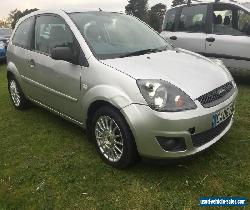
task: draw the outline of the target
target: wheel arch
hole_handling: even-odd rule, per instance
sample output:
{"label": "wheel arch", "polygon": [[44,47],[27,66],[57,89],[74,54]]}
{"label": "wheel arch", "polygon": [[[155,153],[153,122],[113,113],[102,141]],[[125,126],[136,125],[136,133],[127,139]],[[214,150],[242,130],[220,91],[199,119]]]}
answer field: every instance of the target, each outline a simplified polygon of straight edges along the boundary
{"label": "wheel arch", "polygon": [[128,94],[119,88],[116,88],[110,85],[98,85],[89,89],[81,98],[81,104],[83,112],[83,121],[85,124],[90,115],[89,114],[93,113],[93,111],[101,106],[106,105],[111,106],[118,110],[119,111],[125,107],[133,103],[131,98],[130,98]]}
{"label": "wheel arch", "polygon": [[125,119],[122,113],[121,113],[119,108],[115,105],[109,101],[103,100],[95,100],[97,101],[93,101],[89,106],[87,112],[86,120],[86,124],[87,128],[89,128],[92,118],[97,110],[102,107],[104,106],[108,106],[113,108],[120,113],[123,117]]}
{"label": "wheel arch", "polygon": [[131,135],[134,141],[136,147],[137,149],[137,144],[135,138],[134,132],[133,131],[132,126],[127,118],[122,111],[123,110],[112,103],[108,101],[102,100],[98,100],[91,103],[91,104],[88,109],[87,114],[86,127],[89,131],[91,123],[91,120],[95,113],[98,109],[104,106],[108,106],[116,110],[121,116],[127,125]]}
{"label": "wheel arch", "polygon": [[8,79],[12,76],[16,78],[14,79],[17,79],[20,85],[21,76],[16,67],[14,63],[12,62],[8,62],[7,69],[7,79]]}
{"label": "wheel arch", "polygon": [[7,72],[7,77],[8,81],[11,77],[15,77],[16,76],[12,73],[14,72],[8,71]]}

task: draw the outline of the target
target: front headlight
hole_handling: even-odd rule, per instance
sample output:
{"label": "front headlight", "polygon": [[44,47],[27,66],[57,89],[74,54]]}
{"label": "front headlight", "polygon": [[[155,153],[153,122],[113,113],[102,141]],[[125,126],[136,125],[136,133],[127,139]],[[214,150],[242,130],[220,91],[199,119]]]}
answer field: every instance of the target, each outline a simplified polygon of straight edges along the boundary
{"label": "front headlight", "polygon": [[165,81],[161,80],[137,80],[137,84],[144,98],[150,107],[152,109],[161,112],[176,112],[185,110],[189,110],[197,108],[197,107],[193,100],[185,93],[180,89],[173,85]]}

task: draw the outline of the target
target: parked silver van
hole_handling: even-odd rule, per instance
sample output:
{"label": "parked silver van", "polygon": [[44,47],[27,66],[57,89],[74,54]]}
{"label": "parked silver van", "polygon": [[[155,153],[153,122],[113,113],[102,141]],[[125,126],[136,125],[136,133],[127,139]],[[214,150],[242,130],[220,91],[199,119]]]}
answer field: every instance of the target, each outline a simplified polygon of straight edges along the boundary
{"label": "parked silver van", "polygon": [[167,11],[163,25],[163,32],[160,34],[175,46],[189,50],[211,58],[216,58],[221,59],[233,74],[250,75],[250,9],[240,4],[230,1],[217,1],[213,2],[201,2],[183,5],[175,7]]}
{"label": "parked silver van", "polygon": [[208,148],[220,139],[232,126],[234,111],[234,104],[237,93],[237,87],[230,73],[224,65],[188,51],[173,48],[169,43],[144,23],[133,17],[122,14],[97,11],[93,12],[38,11],[23,18],[19,21],[10,40],[7,53],[7,72],[9,92],[14,105],[18,109],[26,108],[30,102],[37,104],[88,130],[95,142],[98,153],[105,162],[117,168],[124,168],[134,163],[138,155],[155,159],[176,158],[190,156]]}

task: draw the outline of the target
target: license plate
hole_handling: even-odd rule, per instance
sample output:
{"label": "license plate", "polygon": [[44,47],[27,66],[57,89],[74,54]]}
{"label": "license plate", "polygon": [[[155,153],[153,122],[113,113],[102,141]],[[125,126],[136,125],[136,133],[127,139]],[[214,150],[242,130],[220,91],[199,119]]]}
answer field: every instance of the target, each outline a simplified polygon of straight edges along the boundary
{"label": "license plate", "polygon": [[213,113],[212,122],[212,126],[213,128],[217,126],[221,123],[223,122],[231,116],[233,115],[234,111],[234,103],[231,104],[226,107],[215,113]]}

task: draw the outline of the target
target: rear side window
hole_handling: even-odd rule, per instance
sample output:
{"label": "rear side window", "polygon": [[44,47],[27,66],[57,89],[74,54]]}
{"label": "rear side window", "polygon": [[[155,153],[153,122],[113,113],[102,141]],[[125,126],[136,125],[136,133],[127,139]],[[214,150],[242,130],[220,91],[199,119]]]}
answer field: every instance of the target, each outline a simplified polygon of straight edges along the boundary
{"label": "rear side window", "polygon": [[174,9],[170,10],[169,10],[166,15],[164,20],[163,27],[163,31],[174,31],[175,27],[175,24],[176,10]]}
{"label": "rear side window", "polygon": [[42,52],[42,53],[50,55],[53,48],[60,47],[68,47],[73,48],[74,38],[74,37],[71,31],[62,18],[56,16],[46,15],[45,16],[41,16],[37,17],[35,29],[35,51]]}
{"label": "rear side window", "polygon": [[207,5],[195,5],[197,6],[183,7],[182,10],[178,25],[178,31],[190,32],[194,32],[198,33],[201,32],[205,32],[206,19],[207,13]]}
{"label": "rear side window", "polygon": [[243,36],[250,35],[250,14],[245,11],[233,5],[227,4],[215,4],[213,10],[213,17],[212,32],[215,34],[220,35],[224,35]]}
{"label": "rear side window", "polygon": [[12,40],[12,43],[17,46],[27,49],[31,50],[32,36],[33,32],[34,20],[35,18],[33,17],[31,17],[25,20],[21,23],[19,25],[16,31]]}
{"label": "rear side window", "polygon": [[238,22],[237,20],[238,26],[238,30],[242,33],[246,35],[250,36],[250,14],[245,11],[241,10],[238,10]]}

